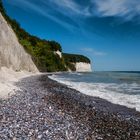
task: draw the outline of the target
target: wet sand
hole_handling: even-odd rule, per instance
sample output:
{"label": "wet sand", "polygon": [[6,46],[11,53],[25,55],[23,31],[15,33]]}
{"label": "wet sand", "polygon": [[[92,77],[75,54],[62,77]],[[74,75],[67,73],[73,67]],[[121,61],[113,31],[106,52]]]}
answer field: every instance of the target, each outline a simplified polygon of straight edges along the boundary
{"label": "wet sand", "polygon": [[32,139],[53,140],[140,140],[140,113],[134,109],[130,109],[126,107],[118,105],[113,104],[105,100],[98,98],[88,96],[81,93],[64,85],[50,79],[44,74],[25,78],[15,84],[20,88],[20,91],[15,91],[18,93],[12,96],[7,100],[0,101],[0,139],[4,139],[8,140],[13,139],[23,139],[28,140]]}

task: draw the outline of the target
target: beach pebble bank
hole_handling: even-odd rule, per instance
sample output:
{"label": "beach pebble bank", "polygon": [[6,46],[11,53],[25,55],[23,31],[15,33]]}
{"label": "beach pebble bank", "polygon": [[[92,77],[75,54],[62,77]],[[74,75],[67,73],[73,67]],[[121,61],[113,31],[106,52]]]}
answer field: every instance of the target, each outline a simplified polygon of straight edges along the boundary
{"label": "beach pebble bank", "polygon": [[64,85],[58,83],[48,78],[47,75],[39,75],[37,76],[27,77],[16,83],[16,86],[21,89],[15,93],[16,94],[7,99],[0,100],[0,139],[5,140],[140,140],[140,113],[134,110],[112,104],[100,99],[90,97],[82,94],[73,89],[71,89]]}

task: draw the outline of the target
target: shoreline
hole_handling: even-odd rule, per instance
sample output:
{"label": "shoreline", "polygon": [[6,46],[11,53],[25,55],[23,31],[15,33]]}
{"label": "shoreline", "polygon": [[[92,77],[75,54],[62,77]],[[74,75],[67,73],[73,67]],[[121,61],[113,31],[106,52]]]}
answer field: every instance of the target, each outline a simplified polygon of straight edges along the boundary
{"label": "shoreline", "polygon": [[[93,82],[90,78],[90,72],[86,77],[86,74],[80,73],[74,74],[74,77],[72,72],[72,74],[66,74],[65,76],[65,72],[63,76],[63,74],[53,74],[49,76],[49,78],[58,82],[66,85],[71,88],[76,90],[86,95],[93,97],[98,97],[102,99],[104,99],[113,104],[117,104],[122,106],[126,106],[128,108],[134,109],[139,112],[140,112],[140,108],[139,99],[140,98],[139,91],[140,90],[139,83],[136,82],[138,81],[134,81],[130,82],[127,78],[120,78],[118,76],[118,80],[116,77],[117,80],[114,79],[115,81],[108,82],[108,80],[113,80],[111,78],[107,77],[102,79],[99,75],[105,74],[103,73],[96,72],[92,74],[91,75],[92,77],[93,75]],[[97,79],[98,75],[100,79],[101,78],[99,82]],[[106,74],[104,75],[109,75],[110,73],[110,72]],[[114,76],[115,78],[115,76],[113,73],[112,77]],[[94,76],[95,74],[95,78],[94,80]],[[134,77],[136,76],[134,75],[133,75]],[[81,76],[81,81],[80,79]],[[123,76],[125,77],[125,75]],[[87,79],[87,83],[86,81]]]}
{"label": "shoreline", "polygon": [[[76,102],[82,102],[80,103],[85,105],[85,106],[99,110],[103,112],[115,113],[119,116],[123,118],[130,118],[128,117],[137,118],[137,115],[140,120],[139,116],[140,118],[140,112],[138,111],[134,108],[130,108],[126,106],[112,103],[111,102],[106,100],[107,99],[103,99],[99,97],[96,97],[84,94],[77,90],[72,87],[69,87],[69,86],[59,82],[48,77],[53,74],[47,74],[47,77],[42,76],[42,80],[44,78],[48,78],[50,82],[54,82],[56,86],[60,88],[58,89],[62,89],[64,88],[70,91],[65,93],[65,94],[74,100],[78,101]],[[64,90],[63,92],[60,94],[64,94]],[[47,89],[49,89],[48,87]],[[55,92],[57,92],[56,90]]]}
{"label": "shoreline", "polygon": [[[69,88],[65,85],[59,83],[48,78],[48,74],[44,74],[40,75],[34,76],[24,78],[15,84],[20,88],[20,91],[15,91],[18,93],[11,96],[11,98],[6,101],[0,103],[1,110],[0,113],[0,121],[3,127],[0,129],[1,139],[5,138],[9,139],[14,137],[18,138],[21,137],[26,139],[30,138],[39,139],[50,139],[54,140],[63,139],[85,139],[90,140],[103,139],[107,140],[120,139],[131,139],[140,140],[140,113],[135,110],[122,106],[113,104],[105,100],[98,98],[88,96],[81,93],[73,89]],[[10,111],[7,115],[6,110]],[[8,134],[12,132],[11,136]]]}

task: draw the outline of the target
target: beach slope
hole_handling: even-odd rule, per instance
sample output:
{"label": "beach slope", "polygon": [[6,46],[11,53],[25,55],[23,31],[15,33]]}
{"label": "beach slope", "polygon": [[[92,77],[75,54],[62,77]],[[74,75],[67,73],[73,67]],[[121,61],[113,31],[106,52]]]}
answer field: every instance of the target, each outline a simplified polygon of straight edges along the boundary
{"label": "beach slope", "polygon": [[12,96],[7,100],[1,100],[0,103],[0,139],[36,139],[67,140],[69,139],[74,140],[78,139],[83,140],[100,140],[98,139],[109,140],[121,139],[124,140],[140,140],[140,113],[132,109],[127,108],[123,106],[116,105],[99,98],[96,98],[85,95],[73,89],[71,89],[64,85],[54,81],[48,78],[48,75],[43,74],[24,78],[15,84],[20,90],[15,92],[17,93]]}

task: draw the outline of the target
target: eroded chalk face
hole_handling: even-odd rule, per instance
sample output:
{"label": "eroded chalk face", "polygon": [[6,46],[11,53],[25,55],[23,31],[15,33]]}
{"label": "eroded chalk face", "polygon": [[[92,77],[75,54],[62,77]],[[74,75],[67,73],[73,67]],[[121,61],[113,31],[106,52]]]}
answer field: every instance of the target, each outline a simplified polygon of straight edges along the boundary
{"label": "eroded chalk face", "polygon": [[0,12],[0,68],[3,67],[11,68],[16,71],[19,71],[24,70],[32,72],[36,72],[38,71],[35,65],[32,60],[30,55],[26,53],[22,46],[20,45],[16,36],[14,32],[10,26],[7,23],[1,14]]}
{"label": "eroded chalk face", "polygon": [[60,58],[62,58],[62,53],[58,50],[54,52],[56,53],[55,54],[59,55]]}
{"label": "eroded chalk face", "polygon": [[79,72],[91,72],[92,71],[91,64],[89,63],[81,62],[77,62],[76,64],[75,62],[76,71]]}

